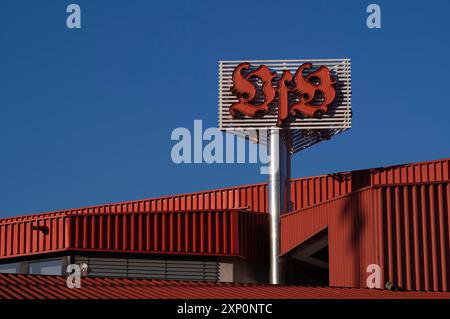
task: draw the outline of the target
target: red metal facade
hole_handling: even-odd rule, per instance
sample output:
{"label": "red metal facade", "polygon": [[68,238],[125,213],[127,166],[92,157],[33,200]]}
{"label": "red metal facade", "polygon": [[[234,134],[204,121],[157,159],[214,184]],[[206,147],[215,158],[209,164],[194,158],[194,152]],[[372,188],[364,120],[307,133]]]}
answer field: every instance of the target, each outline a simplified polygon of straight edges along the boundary
{"label": "red metal facade", "polygon": [[450,299],[450,293],[398,292],[391,292],[386,290],[368,289],[335,288],[317,287],[283,286],[217,283],[146,280],[114,278],[87,277],[81,279],[81,289],[69,289],[66,285],[66,277],[60,276],[25,275],[0,274],[0,299],[225,299],[341,299]]}
{"label": "red metal facade", "polygon": [[[195,211],[97,214],[80,213],[76,214],[64,214],[34,217],[25,217],[11,221],[4,220],[0,222],[0,258],[6,258],[70,250],[75,251],[97,251],[147,253],[151,253],[229,256],[239,256],[257,259],[265,258],[263,246],[267,241],[267,220],[264,215],[234,210],[223,210],[221,211]],[[246,240],[250,235],[253,240]]]}
{"label": "red metal facade", "polygon": [[433,161],[400,165],[381,168],[376,168],[311,177],[306,178],[294,179],[291,185],[291,195],[293,203],[293,210],[297,210],[321,203],[358,190],[368,186],[382,185],[387,184],[421,183],[430,182],[438,182],[450,180],[450,159],[444,159]]}
{"label": "red metal facade", "polygon": [[[330,286],[365,287],[366,267],[373,262],[382,266],[384,281],[389,280],[406,289],[436,291],[449,289],[450,244],[449,204],[450,158],[442,160],[333,174],[293,180],[291,193],[295,212],[282,216],[282,252],[287,252],[321,230],[327,228],[329,241]],[[267,215],[262,213],[267,212],[267,184],[252,185],[128,202],[4,219],[0,219],[0,259],[68,250],[75,250],[240,256],[265,260],[267,256]]]}
{"label": "red metal facade", "polygon": [[282,255],[286,253],[322,230],[328,230],[330,286],[366,287],[367,269],[368,264],[377,264],[381,266],[382,274],[382,282],[390,281],[402,288],[409,290],[438,291],[448,291],[450,283],[450,238],[449,234],[450,224],[449,208],[450,198],[450,182],[443,182],[371,186],[327,202],[282,216],[281,226],[282,240]]}
{"label": "red metal facade", "polygon": [[[321,204],[282,216],[281,221],[281,253],[285,254],[314,235],[326,229],[328,233],[329,267],[329,286],[346,287],[365,287],[365,265],[377,263],[375,255],[377,242],[375,236],[376,232],[370,231],[363,231],[362,224],[364,220],[364,230],[372,230],[374,218],[372,209],[373,197],[372,188],[369,187]],[[360,239],[363,237],[372,236],[371,238]]]}
{"label": "red metal facade", "polygon": [[380,244],[380,263],[383,267],[385,277],[403,287],[407,289],[431,291],[448,291],[450,284],[450,200],[450,183],[434,183],[379,187],[376,194],[379,205],[378,210],[380,226],[380,236],[383,240]]}
{"label": "red metal facade", "polygon": [[[295,179],[292,180],[291,189],[291,197],[293,204],[293,210],[297,210],[314,205],[352,192],[367,186],[385,184],[432,182],[446,181],[450,179],[450,158],[433,161],[362,170]],[[43,215],[48,216],[62,213],[79,214],[94,214],[181,211],[186,210],[220,210],[245,208],[253,212],[268,212],[267,193],[267,183],[257,184],[226,188],[176,195],[126,202],[109,204],[38,214],[33,216]],[[7,218],[12,221],[21,217]]]}

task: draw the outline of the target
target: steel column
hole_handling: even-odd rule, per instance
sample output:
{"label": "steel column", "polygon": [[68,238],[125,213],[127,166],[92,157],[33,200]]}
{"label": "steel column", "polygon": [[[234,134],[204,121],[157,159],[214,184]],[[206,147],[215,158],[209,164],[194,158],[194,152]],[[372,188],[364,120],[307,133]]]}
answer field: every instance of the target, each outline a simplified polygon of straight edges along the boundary
{"label": "steel column", "polygon": [[282,269],[282,261],[279,256],[280,252],[280,215],[290,210],[290,132],[274,128],[270,130],[269,142],[270,160],[268,186],[269,210],[270,246],[270,264],[269,283],[274,284],[279,284],[283,282]]}

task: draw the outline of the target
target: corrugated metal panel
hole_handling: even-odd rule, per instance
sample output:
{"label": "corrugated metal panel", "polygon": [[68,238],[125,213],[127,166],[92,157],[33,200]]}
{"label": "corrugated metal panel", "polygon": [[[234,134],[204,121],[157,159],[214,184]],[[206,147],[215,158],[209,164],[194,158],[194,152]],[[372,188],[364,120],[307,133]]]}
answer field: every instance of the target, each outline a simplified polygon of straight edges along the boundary
{"label": "corrugated metal panel", "polygon": [[[291,186],[291,199],[293,203],[293,210],[297,210],[317,204],[349,193],[371,185],[423,182],[437,182],[450,180],[450,158],[439,160],[369,169],[293,179]],[[9,222],[24,222],[31,219],[64,216],[68,214],[97,214],[163,212],[191,210],[221,210],[246,208],[250,211],[264,213],[268,211],[267,192],[267,183],[256,184],[210,190],[206,191],[174,195],[141,200],[92,206],[88,207],[22,216],[0,219],[0,225]]]}
{"label": "corrugated metal panel", "polygon": [[[349,193],[371,185],[407,183],[434,182],[446,181],[450,180],[450,158],[439,160],[369,169],[293,179],[291,186],[291,199],[293,203],[293,210],[297,210],[317,204]],[[160,197],[148,199],[109,204],[23,216],[0,219],[0,224],[16,221],[21,222],[41,217],[45,218],[63,216],[70,214],[100,214],[123,213],[165,212],[191,210],[221,210],[246,208],[250,211],[264,213],[268,211],[267,192],[267,184],[261,183],[198,192]]]}
{"label": "corrugated metal panel", "polygon": [[[256,221],[247,222],[244,217],[258,219],[252,215],[245,215],[222,211],[226,207],[236,209],[243,207],[262,213],[267,211],[267,184],[256,184],[145,200],[97,206],[43,214],[10,218],[0,220],[0,258],[6,258],[72,249],[96,251],[115,251],[152,253],[248,256],[265,259],[267,237]],[[323,203],[340,197],[373,185],[425,182],[442,182],[449,181],[450,158],[434,161],[401,165],[297,179],[292,181],[292,197],[294,210],[299,210]],[[342,212],[342,228],[355,227],[359,221],[351,218],[348,209]],[[173,210],[186,208],[207,209],[190,215]],[[244,232],[241,225],[254,225]],[[308,230],[300,230],[303,226],[297,225],[300,233]],[[434,251],[423,250],[427,255]],[[439,201],[433,208],[440,207]],[[253,232],[259,236],[247,235]],[[265,223],[264,217],[258,222]],[[48,234],[44,234],[45,229],[49,230]],[[442,238],[440,232],[436,238]],[[424,285],[422,279],[419,286]]]}
{"label": "corrugated metal panel", "polygon": [[273,285],[262,285],[219,283],[170,281],[128,279],[114,278],[101,278],[87,277],[81,279],[81,289],[69,289],[66,285],[66,278],[62,276],[22,275],[0,274],[0,299],[318,299],[428,299],[450,299],[450,293],[396,292],[385,291],[387,290],[312,287]]}
{"label": "corrugated metal panel", "polygon": [[412,185],[384,186],[377,188],[380,203],[379,210],[382,217],[381,234],[385,244],[381,248],[380,252],[385,278],[409,290],[442,291],[448,291],[450,284],[450,207],[450,183],[431,183],[430,184]]}
{"label": "corrugated metal panel", "polygon": [[[5,222],[0,225],[0,233],[1,243],[0,258],[6,258],[66,250],[147,253],[236,256],[243,256],[248,253],[259,258],[265,254],[257,253],[264,249],[260,244],[266,242],[261,238],[266,235],[259,230],[267,224],[266,215],[230,210],[221,211],[195,211],[135,213],[83,214],[77,214],[47,218],[39,217],[25,221]],[[46,231],[33,230],[37,226]],[[247,233],[253,233],[254,237],[249,238]],[[244,224],[246,232],[241,230]],[[245,242],[240,236],[245,236]]]}
{"label": "corrugated metal panel", "polygon": [[261,262],[268,261],[269,253],[268,249],[269,245],[269,237],[268,216],[265,214],[252,213],[250,214],[242,214],[239,227],[240,239],[239,243],[241,254],[246,257]]}
{"label": "corrugated metal panel", "polygon": [[450,158],[440,160],[400,165],[347,172],[337,173],[306,178],[294,179],[291,185],[291,197],[293,204],[293,210],[297,210],[315,205],[350,193],[369,186],[389,184],[419,183],[432,182],[441,182],[450,180]]}
{"label": "corrugated metal panel", "polygon": [[449,211],[450,195],[450,187],[449,182],[437,183],[385,185],[372,186],[324,203],[282,216],[281,227],[282,237],[281,250],[283,255],[323,229],[328,228],[330,282],[330,286],[365,287],[367,278],[366,267],[370,264],[380,264],[383,274],[382,282],[391,281],[403,289],[433,291],[448,291],[450,283],[448,274],[450,269],[450,239],[449,235],[450,223]]}
{"label": "corrugated metal panel", "polygon": [[44,216],[46,215],[33,218],[28,218],[25,220],[18,219],[15,221],[4,220],[0,222],[0,258],[4,257],[35,254],[44,251],[59,251],[67,248],[69,240],[69,234],[67,233],[69,217],[61,215],[57,216]]}
{"label": "corrugated metal panel", "polygon": [[141,213],[129,214],[79,214],[70,219],[71,223],[71,232],[76,235],[71,237],[71,247],[76,250],[105,250],[109,251],[159,253],[187,254],[222,255],[239,255],[238,237],[239,221],[240,214],[235,211],[191,211],[189,212]]}
{"label": "corrugated metal panel", "polygon": [[383,168],[371,169],[371,175],[372,185],[389,184],[419,183],[449,181],[450,179],[450,159],[443,159],[440,160],[392,166]]}
{"label": "corrugated metal panel", "polygon": [[141,200],[99,205],[59,211],[12,217],[0,219],[0,224],[9,222],[24,221],[41,217],[46,218],[77,214],[98,214],[131,213],[160,212],[185,211],[192,210],[221,210],[246,208],[254,212],[267,212],[267,202],[266,197],[267,185],[263,183],[260,184],[247,185],[183,194],[173,195]]}
{"label": "corrugated metal panel", "polygon": [[326,228],[328,232],[329,258],[329,282],[330,286],[359,287],[365,287],[365,267],[369,264],[376,263],[375,252],[376,241],[374,229],[374,223],[375,219],[374,212],[371,208],[373,204],[373,195],[372,188],[367,188],[321,204],[282,216],[281,221],[281,231],[282,235],[281,246],[281,253],[284,254]]}

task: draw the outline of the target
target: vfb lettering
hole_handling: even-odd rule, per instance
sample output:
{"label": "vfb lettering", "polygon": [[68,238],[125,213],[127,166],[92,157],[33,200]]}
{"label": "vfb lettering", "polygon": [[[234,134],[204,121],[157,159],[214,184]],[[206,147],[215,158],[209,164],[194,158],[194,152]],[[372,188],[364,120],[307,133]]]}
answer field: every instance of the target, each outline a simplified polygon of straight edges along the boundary
{"label": "vfb lettering", "polygon": [[[336,82],[329,69],[325,66],[321,66],[315,70],[309,70],[313,67],[311,63],[304,63],[297,69],[294,75],[288,70],[283,71],[281,77],[277,80],[277,73],[270,70],[266,65],[262,65],[255,69],[252,69],[249,63],[241,63],[234,70],[232,76],[233,85],[231,91],[240,100],[230,106],[230,115],[235,118],[247,117],[256,118],[262,117],[266,114],[273,114],[276,108],[278,113],[277,126],[282,126],[291,116],[303,118],[308,117],[314,117],[319,118],[328,111],[328,107],[334,100],[336,96],[335,86]],[[277,81],[276,85],[272,84]]]}

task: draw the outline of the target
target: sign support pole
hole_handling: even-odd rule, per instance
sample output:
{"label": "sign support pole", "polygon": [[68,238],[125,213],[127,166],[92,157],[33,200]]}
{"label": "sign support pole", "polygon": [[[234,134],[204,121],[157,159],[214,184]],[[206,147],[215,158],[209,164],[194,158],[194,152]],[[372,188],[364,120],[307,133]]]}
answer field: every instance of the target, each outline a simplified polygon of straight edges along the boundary
{"label": "sign support pole", "polygon": [[282,270],[283,265],[280,256],[280,216],[290,210],[290,131],[277,128],[271,128],[269,138],[269,148],[270,158],[268,186],[269,210],[270,255],[270,261],[269,284],[279,284],[283,283]]}

